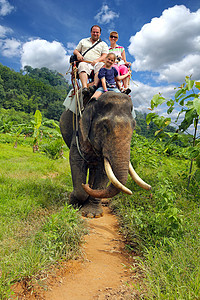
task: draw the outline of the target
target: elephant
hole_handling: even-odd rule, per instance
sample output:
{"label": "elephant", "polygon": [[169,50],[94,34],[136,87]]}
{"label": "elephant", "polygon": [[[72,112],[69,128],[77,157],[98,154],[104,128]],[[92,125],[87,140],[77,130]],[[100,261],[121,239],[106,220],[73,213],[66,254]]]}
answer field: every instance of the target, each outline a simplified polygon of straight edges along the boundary
{"label": "elephant", "polygon": [[[136,183],[146,190],[150,190],[151,186],[144,182],[137,174],[134,170],[130,162],[130,145],[133,132],[136,123],[132,115],[132,111],[133,107],[131,99],[128,95],[109,91],[101,95],[98,99],[92,98],[77,119],[76,126],[73,125],[74,115],[70,110],[65,110],[60,117],[60,127],[61,133],[66,144],[70,150],[69,156],[73,185],[73,190],[69,198],[69,202],[72,206],[80,208],[83,216],[91,218],[96,217],[101,217],[103,214],[101,203],[101,198],[112,198],[120,192],[124,192],[128,194],[133,194],[125,185],[128,177],[128,172],[132,176]],[[88,183],[85,182],[88,178]]]}

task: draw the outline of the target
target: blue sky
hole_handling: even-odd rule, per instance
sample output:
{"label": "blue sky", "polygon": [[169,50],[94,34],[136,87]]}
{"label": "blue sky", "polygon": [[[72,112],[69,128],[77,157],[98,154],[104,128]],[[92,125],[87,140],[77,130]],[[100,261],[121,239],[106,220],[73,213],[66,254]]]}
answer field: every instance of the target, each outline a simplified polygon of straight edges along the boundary
{"label": "blue sky", "polygon": [[119,34],[118,44],[125,47],[127,59],[132,63],[132,77],[131,86],[133,103],[138,110],[146,111],[153,95],[159,92],[168,97],[174,94],[174,88],[184,81],[185,75],[191,75],[194,80],[200,80],[200,1],[194,0],[181,1],[167,0],[136,0],[88,1],[44,0],[0,0],[0,63],[18,71],[26,65],[39,68],[44,66],[65,74],[69,67],[69,56],[81,38],[90,36],[90,27],[95,24],[102,26],[102,33],[101,38],[109,44],[109,31],[116,30]]}

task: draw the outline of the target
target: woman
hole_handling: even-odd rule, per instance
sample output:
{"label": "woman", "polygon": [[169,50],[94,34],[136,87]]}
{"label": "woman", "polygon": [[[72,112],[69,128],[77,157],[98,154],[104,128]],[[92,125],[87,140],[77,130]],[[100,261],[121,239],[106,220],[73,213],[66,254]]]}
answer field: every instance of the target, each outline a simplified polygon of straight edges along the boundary
{"label": "woman", "polygon": [[[113,53],[116,55],[117,59],[116,64],[115,62],[114,66],[117,70],[119,74],[120,75],[124,75],[128,73],[129,72],[128,67],[132,66],[131,65],[131,63],[126,61],[126,58],[125,51],[124,47],[117,45],[117,43],[119,36],[117,32],[116,31],[112,31],[111,33],[110,31],[110,36],[109,38],[110,42],[109,53]],[[123,93],[124,91],[127,95],[128,94],[132,91],[128,88],[129,85],[130,75],[122,80],[124,88]],[[122,88],[121,89],[122,91]]]}

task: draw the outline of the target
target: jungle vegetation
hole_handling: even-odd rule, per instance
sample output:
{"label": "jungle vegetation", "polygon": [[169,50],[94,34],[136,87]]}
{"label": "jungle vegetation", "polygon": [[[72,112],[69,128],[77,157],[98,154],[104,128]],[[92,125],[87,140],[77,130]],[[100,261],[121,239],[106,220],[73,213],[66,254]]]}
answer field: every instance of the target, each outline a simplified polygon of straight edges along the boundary
{"label": "jungle vegetation", "polygon": [[[58,121],[61,114],[64,108],[63,103],[65,98],[71,87],[61,74],[55,71],[52,71],[46,68],[33,68],[29,66],[25,66],[24,69],[19,72],[14,71],[7,67],[0,64],[0,107],[8,110],[12,109],[17,112],[22,112],[33,115],[36,110],[40,110],[43,116],[49,119],[53,119]],[[149,138],[153,137],[158,128],[152,121],[148,126],[146,123],[146,114],[136,111],[137,123],[136,132]],[[175,132],[175,128],[169,125],[168,131]],[[9,118],[12,122],[13,115]]]}
{"label": "jungle vegetation", "polygon": [[19,72],[16,72],[7,67],[0,64],[0,107],[7,109],[13,109],[17,111],[21,111],[29,114],[32,113],[33,115],[38,108],[46,118],[58,120],[63,110],[63,103],[66,96],[71,88],[70,86],[64,78],[63,75],[55,71],[52,71],[46,68],[34,69],[29,66],[24,67],[24,69]]}

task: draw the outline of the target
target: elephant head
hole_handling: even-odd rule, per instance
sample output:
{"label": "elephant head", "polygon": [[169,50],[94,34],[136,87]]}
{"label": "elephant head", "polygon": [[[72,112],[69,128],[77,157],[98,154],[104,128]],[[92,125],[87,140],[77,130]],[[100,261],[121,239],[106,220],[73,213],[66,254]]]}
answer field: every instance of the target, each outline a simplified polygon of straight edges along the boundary
{"label": "elephant head", "polygon": [[104,189],[93,189],[87,184],[82,185],[87,194],[95,198],[111,198],[121,191],[131,195],[133,193],[128,189],[125,186],[129,173],[137,184],[148,190],[152,188],[142,180],[135,172],[130,162],[130,146],[132,134],[135,126],[135,121],[132,116],[132,102],[129,96],[121,93],[107,92],[96,100],[94,100],[87,105],[80,120],[80,128],[82,139],[82,145],[89,143],[91,145],[92,149],[104,162],[104,167],[108,177],[112,183]]}

